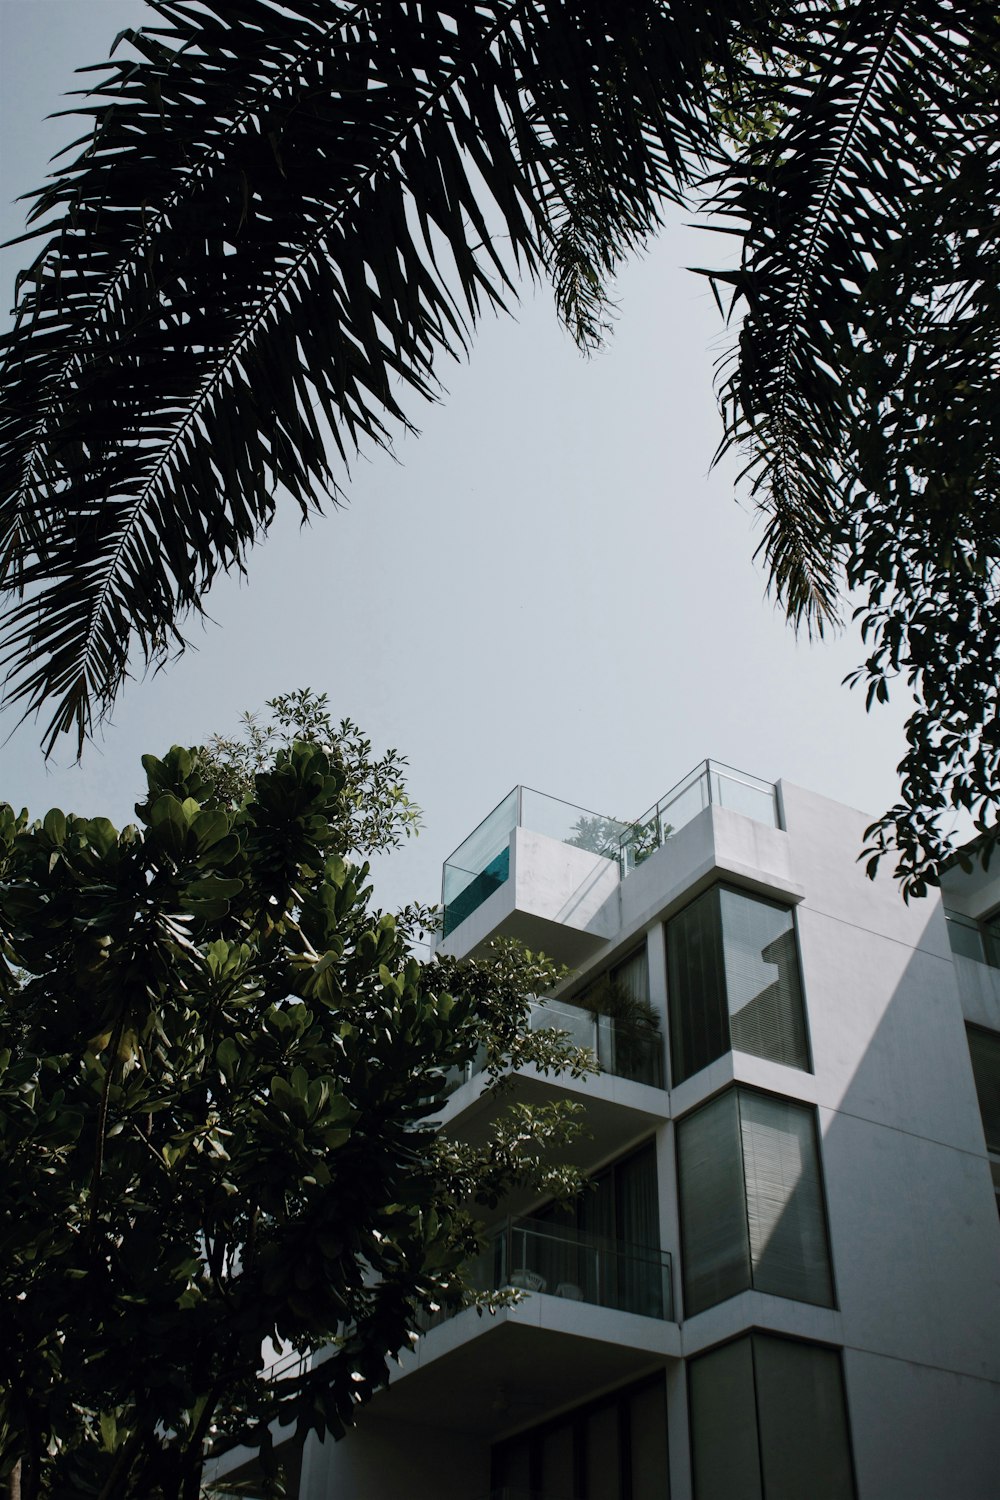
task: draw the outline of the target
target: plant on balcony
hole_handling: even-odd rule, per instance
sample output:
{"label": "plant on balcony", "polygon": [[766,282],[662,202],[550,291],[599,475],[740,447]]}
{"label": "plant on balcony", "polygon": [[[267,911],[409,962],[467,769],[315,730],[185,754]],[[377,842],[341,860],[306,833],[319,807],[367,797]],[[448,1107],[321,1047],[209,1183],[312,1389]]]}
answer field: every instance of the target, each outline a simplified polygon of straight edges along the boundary
{"label": "plant on balcony", "polygon": [[582,815],[573,826],[571,836],[565,840],[567,845],[611,859],[618,859],[620,840],[625,825],[616,820],[596,815],[592,816]]}
{"label": "plant on balcony", "polygon": [[673,825],[661,823],[654,817],[648,821],[631,825],[626,836],[621,841],[624,850],[627,846],[629,862],[634,868],[642,863],[671,837],[674,831]]}
{"label": "plant on balcony", "polygon": [[[427,913],[411,908],[394,917],[373,909],[364,854],[392,845],[414,825],[394,754],[377,761],[352,726],[333,727],[321,701],[302,694],[279,705],[279,742],[261,729],[238,752],[172,749],[162,758],[144,757],[147,787],[133,827],[51,811],[39,823],[0,804],[0,1145],[6,1198],[0,1236],[0,1474],[20,1500],[73,1495],[115,1500],[196,1500],[206,1457],[247,1443],[273,1473],[272,1433],[277,1422],[300,1444],[309,1431],[337,1435],[387,1375],[387,1361],[409,1345],[420,1313],[463,1294],[461,1267],[482,1245],[477,1214],[519,1182],[548,1193],[574,1190],[576,1174],[553,1163],[576,1127],[571,1109],[509,1111],[479,1148],[444,1140],[429,1119],[446,1070],[486,1048],[487,1068],[581,1066],[566,1041],[528,1029],[529,995],[552,981],[549,969],[510,949],[485,962],[420,962],[409,950]],[[304,1353],[325,1348],[329,1356],[314,1369],[268,1372],[264,1340]]]}
{"label": "plant on balcony", "polygon": [[597,1016],[607,1018],[612,1022],[613,1072],[637,1081],[659,1083],[662,1064],[662,1030],[659,1016],[649,1002],[609,975],[605,975],[581,995],[574,998],[573,1003]]}

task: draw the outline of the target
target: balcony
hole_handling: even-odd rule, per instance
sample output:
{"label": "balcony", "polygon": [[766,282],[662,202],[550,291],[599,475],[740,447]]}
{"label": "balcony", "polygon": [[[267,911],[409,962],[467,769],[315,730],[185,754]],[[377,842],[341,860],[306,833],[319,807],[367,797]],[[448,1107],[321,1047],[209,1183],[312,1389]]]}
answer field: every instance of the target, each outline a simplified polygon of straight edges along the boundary
{"label": "balcony", "polygon": [[570,847],[616,862],[627,825],[526,787],[517,785],[444,863],[442,884],[443,934],[445,938],[511,877],[510,845],[514,829],[524,828]]}
{"label": "balcony", "polygon": [[[444,863],[442,943],[452,952],[477,953],[492,937],[511,936],[572,967],[583,961],[618,929],[620,883],[673,836],[709,808],[725,809],[774,830],[780,826],[774,785],[706,759],[662,797],[638,820],[626,823],[520,786],[516,786]],[[453,945],[448,938],[462,928]]]}
{"label": "balcony", "polygon": [[618,856],[623,879],[672,836],[710,806],[723,807],[772,828],[780,827],[775,785],[707,759],[666,793],[637,821],[626,826],[619,842]]}
{"label": "balcony", "polygon": [[388,1386],[378,1397],[380,1417],[417,1427],[446,1428],[491,1439],[510,1430],[512,1423],[540,1422],[613,1386],[626,1384],[681,1356],[681,1331],[675,1320],[669,1253],[590,1236],[540,1218],[512,1217],[498,1227],[482,1253],[468,1269],[471,1281],[482,1291],[511,1287],[540,1290],[488,1315],[473,1306],[427,1319],[415,1348],[402,1354]]}
{"label": "balcony", "polygon": [[[589,1049],[595,1056],[601,1072],[659,1088],[664,1088],[663,1039],[658,1033],[606,1015],[599,1015],[575,1006],[553,1002],[533,1002],[529,1011],[529,1025],[532,1030],[549,1028],[565,1032],[575,1046]],[[452,1068],[446,1076],[445,1096],[449,1095],[483,1071],[485,1058],[481,1056],[458,1068]]]}
{"label": "balcony", "polygon": [[509,1287],[537,1293],[547,1293],[563,1299],[674,1322],[670,1253],[611,1240],[537,1218],[509,1219],[494,1235],[482,1254],[468,1267],[469,1285],[484,1293]]}

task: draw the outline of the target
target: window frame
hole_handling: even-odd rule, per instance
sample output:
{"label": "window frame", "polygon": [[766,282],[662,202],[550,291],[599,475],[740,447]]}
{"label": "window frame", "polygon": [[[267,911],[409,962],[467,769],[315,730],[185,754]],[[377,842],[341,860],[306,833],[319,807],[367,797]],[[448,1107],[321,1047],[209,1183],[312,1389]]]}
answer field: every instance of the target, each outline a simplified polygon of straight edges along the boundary
{"label": "window frame", "polygon": [[[943,905],[950,950],[953,958],[963,958],[1000,970],[1000,908],[983,917],[975,918],[955,909]],[[963,953],[955,945],[953,934],[958,929],[975,934],[980,951],[978,955]]]}
{"label": "window frame", "polygon": [[[720,1059],[738,1049],[744,1055],[809,1074],[815,1073],[809,1014],[796,905],[771,895],[748,889],[732,881],[722,880],[713,882],[669,916],[661,925],[667,1006],[666,1043],[669,1087],[677,1088]],[[734,895],[748,901],[777,910],[789,917],[794,951],[794,970],[802,1032],[804,1062],[802,1066],[733,1047],[732,1013],[729,1007],[729,980],[725,970],[724,945],[725,930],[721,900],[723,893]],[[721,977],[723,985],[725,1040],[728,1044],[715,1056],[678,1077],[675,1019],[675,987],[671,982],[671,947],[669,930],[672,923],[709,896],[715,896],[718,940],[722,951]],[[679,1015],[676,1024],[679,1029]]]}
{"label": "window frame", "polygon": [[980,1088],[980,1080],[973,1051],[973,1037],[978,1036],[989,1037],[996,1046],[1000,1049],[1000,1031],[968,1021],[965,1026],[975,1093],[984,1139],[985,1151],[989,1166],[999,1215],[1000,1213],[1000,1135],[994,1140],[988,1131],[986,1114],[983,1105],[983,1095]]}
{"label": "window frame", "polygon": [[[678,1251],[680,1263],[679,1287],[683,1320],[698,1316],[748,1291],[764,1296],[775,1296],[807,1306],[823,1307],[836,1311],[840,1306],[830,1226],[830,1214],[818,1107],[813,1103],[736,1082],[727,1085],[701,1101],[675,1120],[673,1135],[677,1191]],[[747,1174],[739,1100],[740,1093],[773,1100],[792,1107],[810,1117],[823,1225],[823,1236],[831,1299],[828,1303],[809,1300],[786,1293],[762,1289],[755,1285],[747,1181]],[[688,1280],[688,1255],[685,1240],[685,1177],[681,1153],[683,1124],[728,1095],[735,1095],[737,1130],[739,1145],[738,1161],[741,1190],[740,1216],[742,1220],[749,1278],[748,1284],[693,1311],[689,1307]]]}
{"label": "window frame", "polygon": [[694,1403],[692,1389],[693,1368],[701,1358],[744,1341],[749,1341],[754,1423],[757,1451],[760,1500],[767,1500],[763,1446],[761,1439],[759,1388],[755,1340],[761,1338],[823,1351],[836,1356],[844,1422],[848,1475],[855,1500],[858,1495],[858,1482],[850,1407],[844,1365],[842,1346],[758,1326],[752,1325],[735,1336],[722,1339],[685,1360],[685,1384],[687,1399],[688,1452],[691,1466],[691,1491],[693,1500],[698,1500],[698,1482]]}

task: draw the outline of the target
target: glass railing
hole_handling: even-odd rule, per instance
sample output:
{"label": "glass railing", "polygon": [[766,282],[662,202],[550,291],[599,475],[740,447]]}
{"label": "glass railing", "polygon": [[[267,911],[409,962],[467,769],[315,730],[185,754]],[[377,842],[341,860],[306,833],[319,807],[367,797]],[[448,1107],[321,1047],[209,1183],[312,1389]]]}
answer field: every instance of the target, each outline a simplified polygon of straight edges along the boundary
{"label": "glass railing", "polygon": [[530,1292],[546,1292],[566,1300],[582,1302],[659,1319],[674,1320],[670,1253],[612,1240],[537,1218],[511,1219],[497,1231],[481,1255],[466,1267],[467,1282],[474,1290],[485,1292],[511,1287]]}
{"label": "glass railing", "polygon": [[623,878],[707,806],[718,805],[773,827],[779,826],[775,785],[707,759],[634,822],[624,822],[582,808],[523,786],[515,787],[444,863],[442,885],[443,933],[446,937],[509,879],[510,844],[512,831],[519,826],[619,863]]}
{"label": "glass railing", "polygon": [[517,826],[520,790],[516,786],[463,842],[444,864],[442,885],[443,935],[446,936],[507,880],[509,873],[509,849],[511,832]]}
{"label": "glass railing", "polygon": [[629,825],[620,840],[619,854],[622,877],[626,876],[667,840],[706,808],[713,805],[729,809],[771,827],[779,827],[775,785],[707,759],[656,802],[651,809],[633,824]]}
{"label": "glass railing", "polygon": [[444,863],[442,884],[443,936],[447,936],[509,878],[510,838],[515,827],[523,827],[574,847],[617,860],[620,842],[630,825],[603,816],[523,786],[515,787]]}
{"label": "glass railing", "polygon": [[[579,1007],[553,1002],[533,1002],[529,1009],[529,1025],[532,1030],[550,1028],[565,1032],[575,1046],[590,1049],[594,1054],[600,1071],[660,1088],[664,1087],[663,1039],[645,1027],[640,1028],[623,1020],[593,1013]],[[485,1051],[459,1068],[451,1068],[446,1075],[445,1093],[449,1094],[482,1071],[485,1065]]]}

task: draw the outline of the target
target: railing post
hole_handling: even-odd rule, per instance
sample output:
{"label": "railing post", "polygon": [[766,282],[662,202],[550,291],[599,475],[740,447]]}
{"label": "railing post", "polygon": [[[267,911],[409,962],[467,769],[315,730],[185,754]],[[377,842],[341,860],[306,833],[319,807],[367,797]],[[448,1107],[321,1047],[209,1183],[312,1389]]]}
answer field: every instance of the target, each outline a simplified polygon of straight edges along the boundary
{"label": "railing post", "polygon": [[519,828],[523,826],[523,785],[518,784],[517,789],[517,811],[516,809],[517,825]]}

